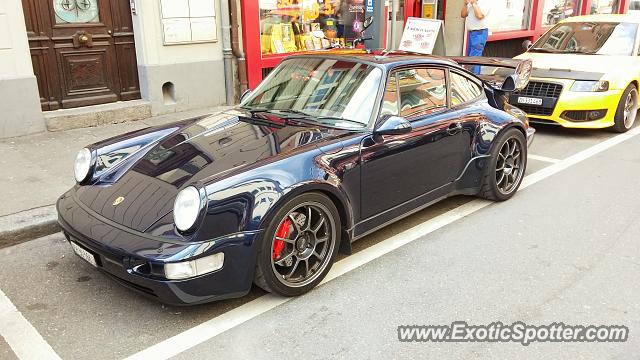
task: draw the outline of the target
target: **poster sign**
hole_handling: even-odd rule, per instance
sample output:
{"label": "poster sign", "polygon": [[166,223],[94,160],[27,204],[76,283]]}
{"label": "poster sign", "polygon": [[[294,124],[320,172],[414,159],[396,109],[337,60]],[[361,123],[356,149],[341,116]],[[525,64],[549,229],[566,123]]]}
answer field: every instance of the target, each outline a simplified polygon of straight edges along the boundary
{"label": "poster sign", "polygon": [[425,54],[432,54],[437,41],[439,38],[443,42],[443,37],[441,33],[441,21],[428,19],[409,17],[405,26],[401,40],[399,50]]}
{"label": "poster sign", "polygon": [[435,14],[437,5],[435,0],[422,0],[422,18],[432,19],[436,18]]}
{"label": "poster sign", "polygon": [[373,13],[374,11],[374,0],[366,0],[366,12]]}

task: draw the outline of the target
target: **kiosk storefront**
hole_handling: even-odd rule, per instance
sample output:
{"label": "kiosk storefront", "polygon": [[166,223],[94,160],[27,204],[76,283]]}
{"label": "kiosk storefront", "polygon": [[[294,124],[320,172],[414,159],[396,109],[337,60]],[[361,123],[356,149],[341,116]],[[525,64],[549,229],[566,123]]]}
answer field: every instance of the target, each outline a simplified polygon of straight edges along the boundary
{"label": "kiosk storefront", "polygon": [[[242,2],[243,41],[246,55],[248,86],[253,89],[283,58],[295,52],[326,49],[333,43],[339,44],[343,46],[351,46],[354,40],[361,35],[365,15],[373,12],[374,0],[248,0]],[[324,40],[311,34],[319,30],[324,34]],[[377,35],[367,32],[367,35]]]}
{"label": "kiosk storefront", "polygon": [[[590,14],[627,13],[631,0],[492,0],[492,9],[488,20],[490,24],[490,34],[485,52],[486,56],[514,56],[522,52],[521,43],[525,39],[535,40],[550,27],[567,17]],[[430,0],[400,0],[404,5],[405,17],[420,17],[444,20],[444,31],[447,38],[447,50],[450,55],[463,55],[464,43],[464,21],[459,17],[464,1]]]}

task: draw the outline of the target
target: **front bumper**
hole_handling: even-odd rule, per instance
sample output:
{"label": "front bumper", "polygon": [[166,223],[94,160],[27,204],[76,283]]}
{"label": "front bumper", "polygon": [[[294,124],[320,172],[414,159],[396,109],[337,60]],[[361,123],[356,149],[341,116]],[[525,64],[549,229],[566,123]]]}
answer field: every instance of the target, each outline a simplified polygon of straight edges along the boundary
{"label": "front bumper", "polygon": [[[189,305],[242,296],[249,292],[253,280],[256,253],[255,248],[256,233],[240,233],[202,243],[178,242],[166,242],[131,231],[127,231],[100,220],[99,214],[94,214],[77,203],[71,190],[57,201],[58,221],[67,239],[74,242],[95,256],[97,268],[121,284],[146,296],[171,305]],[[224,252],[225,262],[222,268],[214,272],[183,280],[168,280],[162,277],[164,263],[182,261],[212,254],[218,252]]]}
{"label": "front bumper", "polygon": [[[603,92],[579,92],[569,91],[573,84],[574,80],[566,80],[538,78],[534,79],[532,77],[532,81],[536,81],[554,83],[563,83],[563,89],[552,113],[548,116],[533,114],[528,114],[529,121],[533,123],[542,123],[558,125],[568,128],[587,128],[594,129],[605,128],[613,126],[615,115],[623,90],[611,90]],[[588,111],[603,110],[606,109],[606,114],[602,118],[592,121],[572,121],[562,117],[563,113],[570,111]]]}

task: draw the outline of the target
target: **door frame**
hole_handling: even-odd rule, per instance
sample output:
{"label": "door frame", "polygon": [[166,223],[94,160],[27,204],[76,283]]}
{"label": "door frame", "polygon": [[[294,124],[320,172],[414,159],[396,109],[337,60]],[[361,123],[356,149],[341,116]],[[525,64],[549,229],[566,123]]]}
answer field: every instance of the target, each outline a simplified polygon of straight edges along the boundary
{"label": "door frame", "polygon": [[[56,24],[56,17],[52,0],[21,0],[24,14],[30,53],[34,74],[37,81],[41,107],[44,112],[64,108],[81,107],[104,103],[133,100],[141,98],[132,15],[128,0],[103,0],[98,3],[100,14],[99,23],[67,24]],[[77,97],[69,96],[70,75],[64,73],[63,59],[66,53],[82,56],[82,52],[95,57],[101,56],[103,69],[102,73],[104,86],[102,91],[95,91],[94,95],[90,89],[83,94],[79,92]],[[69,43],[77,32],[82,29],[97,30],[100,26],[104,31],[91,32],[91,41],[95,40],[95,46],[75,48],[62,43]],[[104,51],[104,55],[97,55],[100,51]]]}

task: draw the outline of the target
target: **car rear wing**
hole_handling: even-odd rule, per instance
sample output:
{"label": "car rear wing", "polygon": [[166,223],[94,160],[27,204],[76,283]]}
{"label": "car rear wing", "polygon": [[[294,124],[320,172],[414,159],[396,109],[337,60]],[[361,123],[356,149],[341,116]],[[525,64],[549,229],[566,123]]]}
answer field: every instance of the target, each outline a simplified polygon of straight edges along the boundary
{"label": "car rear wing", "polygon": [[449,58],[473,73],[485,83],[485,91],[491,105],[499,109],[505,110],[510,107],[508,105],[508,93],[514,92],[522,90],[527,86],[532,70],[532,63],[530,59],[520,60],[505,58],[479,57],[451,57]]}
{"label": "car rear wing", "polygon": [[453,61],[473,72],[486,83],[494,89],[504,92],[510,92],[519,91],[525,88],[529,81],[532,70],[532,63],[530,59],[518,60],[507,58],[483,57],[448,57]]}

